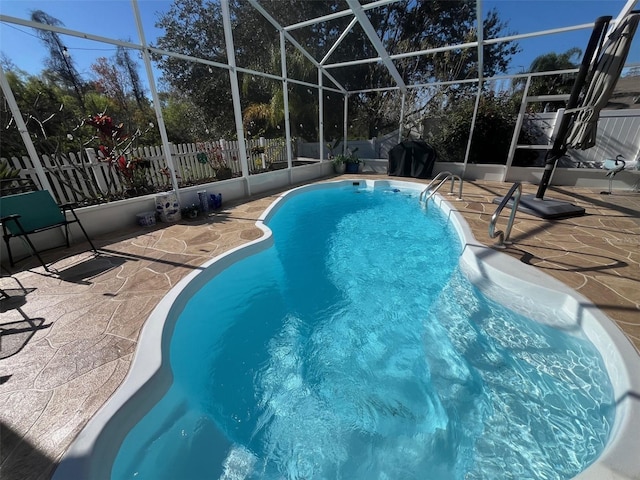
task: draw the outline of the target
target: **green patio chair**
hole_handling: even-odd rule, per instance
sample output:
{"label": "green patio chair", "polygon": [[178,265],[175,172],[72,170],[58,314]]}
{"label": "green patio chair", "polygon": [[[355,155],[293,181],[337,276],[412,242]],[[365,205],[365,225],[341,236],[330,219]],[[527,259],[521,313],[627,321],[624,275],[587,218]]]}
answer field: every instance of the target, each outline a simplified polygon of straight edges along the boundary
{"label": "green patio chair", "polygon": [[[60,206],[55,201],[48,190],[37,190],[0,197],[0,220],[2,224],[3,234],[11,267],[15,266],[10,244],[12,238],[21,237],[25,240],[33,253],[48,272],[48,267],[30,238],[34,234],[58,227],[64,227],[67,249],[70,245],[69,240],[69,224],[77,223],[90,245],[92,250],[97,253],[97,250],[70,204]],[[72,215],[72,219],[67,219],[67,211]]]}

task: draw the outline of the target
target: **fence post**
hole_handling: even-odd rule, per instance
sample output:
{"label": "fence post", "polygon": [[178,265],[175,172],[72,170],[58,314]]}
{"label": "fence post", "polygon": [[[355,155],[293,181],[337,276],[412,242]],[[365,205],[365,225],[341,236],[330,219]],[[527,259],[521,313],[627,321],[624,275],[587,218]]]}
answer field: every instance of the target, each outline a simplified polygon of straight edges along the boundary
{"label": "fence post", "polygon": [[[164,152],[164,146],[163,149],[163,155],[167,163],[168,170],[170,174],[170,179],[176,178],[176,185],[180,181],[185,182],[183,167],[182,156],[180,153],[179,145],[169,142],[169,152]],[[170,156],[173,160],[171,164],[169,164],[168,159]]]}
{"label": "fence post", "polygon": [[39,160],[45,172],[45,174],[50,186],[50,191],[53,197],[57,199],[59,204],[65,203],[69,201],[65,194],[64,189],[56,177],[49,172],[53,171],[58,170],[53,163],[48,155],[43,155]]}
{"label": "fence post", "polygon": [[261,157],[262,168],[266,170],[267,168],[266,159],[267,161],[266,148],[266,141],[265,137],[260,136],[262,137],[259,137],[259,146],[260,146],[262,150]]}
{"label": "fence post", "polygon": [[219,143],[221,150],[223,156],[224,162],[232,171],[236,175],[237,171],[235,163],[231,157],[231,153],[229,148],[228,143],[225,139],[220,139],[218,143]]}
{"label": "fence post", "polygon": [[145,155],[148,149],[148,155],[146,155],[150,163],[149,173],[151,178],[152,185],[163,188],[168,180],[170,184],[170,176],[163,175],[162,170],[163,168],[167,167],[166,162],[162,154],[161,146],[153,146],[149,147],[145,147]]}
{"label": "fence post", "polygon": [[[85,148],[85,153],[88,159],[91,172],[100,190],[103,195],[107,195],[109,192],[109,187],[101,163],[97,157],[96,152],[94,148]],[[99,170],[103,175],[97,175]]]}

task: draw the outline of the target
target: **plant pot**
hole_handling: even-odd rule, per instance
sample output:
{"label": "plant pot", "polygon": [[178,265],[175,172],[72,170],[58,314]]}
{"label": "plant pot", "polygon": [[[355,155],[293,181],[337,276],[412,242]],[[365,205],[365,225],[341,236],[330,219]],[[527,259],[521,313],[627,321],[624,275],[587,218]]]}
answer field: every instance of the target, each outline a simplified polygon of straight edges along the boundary
{"label": "plant pot", "polygon": [[198,212],[199,214],[197,207],[194,206],[182,209],[181,214],[182,218],[191,219],[196,219],[198,216]]}
{"label": "plant pot", "polygon": [[344,174],[345,172],[345,168],[346,168],[344,163],[340,163],[338,164],[334,164],[333,166],[335,173],[340,174]]}
{"label": "plant pot", "polygon": [[181,212],[178,200],[177,195],[174,191],[170,191],[156,196],[156,211],[158,214],[161,222],[175,222],[181,220]]}
{"label": "plant pot", "polygon": [[148,212],[143,212],[136,215],[137,219],[137,225],[145,227],[152,226],[156,225],[156,211],[150,211]]}
{"label": "plant pot", "polygon": [[223,180],[232,178],[232,170],[229,168],[221,168],[216,171],[216,178],[219,180]]}
{"label": "plant pot", "polygon": [[345,166],[345,173],[358,173],[359,171],[359,164],[357,163],[346,163]]}

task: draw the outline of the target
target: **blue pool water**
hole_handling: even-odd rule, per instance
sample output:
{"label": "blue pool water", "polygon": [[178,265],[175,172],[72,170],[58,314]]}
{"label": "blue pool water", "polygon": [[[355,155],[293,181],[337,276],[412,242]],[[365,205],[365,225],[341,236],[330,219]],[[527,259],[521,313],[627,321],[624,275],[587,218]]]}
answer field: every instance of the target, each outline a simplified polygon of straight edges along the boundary
{"label": "blue pool water", "polygon": [[175,323],[169,353],[174,382],[166,394],[130,432],[122,444],[112,470],[112,478],[159,479],[472,479],[521,478],[569,479],[595,460],[607,441],[615,413],[612,387],[599,353],[589,341],[529,320],[487,299],[457,270],[462,246],[453,228],[437,208],[420,209],[416,194],[385,189],[368,190],[342,186],[306,192],[288,199],[267,223],[274,233],[274,246],[230,266],[193,295]]}

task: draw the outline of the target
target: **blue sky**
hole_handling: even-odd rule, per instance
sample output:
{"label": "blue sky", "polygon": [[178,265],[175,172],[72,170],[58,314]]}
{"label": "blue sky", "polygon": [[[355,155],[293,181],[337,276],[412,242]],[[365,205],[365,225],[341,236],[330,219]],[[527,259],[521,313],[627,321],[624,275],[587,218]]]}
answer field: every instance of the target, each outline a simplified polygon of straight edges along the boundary
{"label": "blue sky", "polygon": [[[610,15],[615,19],[627,2],[615,0],[488,0],[483,3],[486,10],[494,7],[498,10],[500,18],[508,24],[508,30],[519,34],[584,24],[593,22],[600,16]],[[519,41],[520,45],[523,50],[513,62],[513,68],[516,72],[520,70],[519,66],[523,66],[526,70],[538,55],[550,52],[563,53],[574,46],[584,50],[591,34],[591,28],[578,31],[540,37]],[[627,58],[627,63],[640,63],[640,35],[638,33]],[[636,3],[636,8],[640,8],[640,4]]]}
{"label": "blue sky", "polygon": [[[62,21],[67,28],[88,32],[107,37],[138,42],[138,37],[129,0],[0,0],[0,14],[28,19],[32,10],[40,9]],[[502,20],[508,23],[508,33],[526,33],[593,22],[599,16],[610,15],[615,18],[626,3],[626,0],[486,0],[483,4],[485,11],[496,7]],[[2,52],[20,68],[31,73],[40,73],[46,53],[32,29],[2,22],[0,26],[0,44]],[[584,30],[519,41],[523,51],[512,62],[512,74],[528,68],[534,58],[542,53],[555,52],[562,53],[572,47],[585,49],[591,30]],[[64,41],[81,74],[90,75],[89,65],[99,56],[109,57],[114,54],[115,48],[87,40],[64,36]],[[138,0],[147,40],[151,42],[161,33],[154,25],[158,12],[166,12],[172,2],[165,0]],[[637,34],[628,59],[629,63],[640,63],[640,34]]]}
{"label": "blue sky", "polygon": [[[131,4],[129,0],[10,0],[0,0],[0,14],[26,19],[30,19],[30,13],[34,10],[41,10],[61,21],[66,28],[120,40],[130,40],[135,43],[139,41]],[[37,73],[41,71],[46,51],[32,29],[2,22],[0,26],[0,44],[2,52],[12,60],[18,67],[30,73]],[[89,66],[100,56],[109,57],[115,54],[115,47],[74,37],[62,36],[80,74],[90,74]],[[147,42],[152,42],[162,31],[154,27],[158,12],[167,11],[172,2],[163,0],[138,0]]]}

